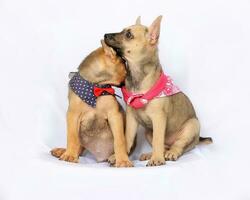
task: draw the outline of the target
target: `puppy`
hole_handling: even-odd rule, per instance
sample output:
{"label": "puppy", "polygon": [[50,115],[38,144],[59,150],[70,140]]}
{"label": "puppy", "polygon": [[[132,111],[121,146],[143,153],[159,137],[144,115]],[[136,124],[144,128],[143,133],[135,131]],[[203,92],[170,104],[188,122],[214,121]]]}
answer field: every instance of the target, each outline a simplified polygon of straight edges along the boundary
{"label": "puppy", "polygon": [[67,114],[67,148],[56,148],[51,151],[52,155],[62,160],[70,162],[78,162],[79,156],[85,149],[91,152],[98,161],[105,161],[115,152],[116,163],[115,164],[116,167],[130,167],[133,165],[129,160],[126,150],[124,131],[124,112],[114,96],[114,90],[110,85],[119,85],[124,81],[126,73],[124,63],[120,57],[116,56],[116,52],[112,48],[107,46],[103,40],[101,42],[103,48],[99,48],[88,55],[79,66],[78,72],[74,74],[69,83],[69,96],[68,94],[69,104]]}
{"label": "puppy", "polygon": [[122,32],[105,34],[104,38],[107,45],[114,48],[127,62],[127,75],[125,81],[125,86],[122,90],[127,105],[126,116],[126,130],[125,134],[127,145],[127,151],[130,152],[136,133],[138,125],[141,124],[145,129],[146,138],[152,146],[152,153],[142,154],[140,160],[149,160],[146,166],[156,166],[165,164],[165,160],[175,160],[180,157],[183,153],[188,151],[195,147],[201,140],[204,142],[211,142],[211,138],[200,138],[200,124],[198,120],[194,109],[190,101],[186,95],[181,92],[179,88],[175,85],[170,77],[163,72],[158,55],[157,47],[160,34],[160,25],[162,16],[158,16],[155,20],[149,27],[140,24],[140,17],[137,19],[136,24],[125,28]]}

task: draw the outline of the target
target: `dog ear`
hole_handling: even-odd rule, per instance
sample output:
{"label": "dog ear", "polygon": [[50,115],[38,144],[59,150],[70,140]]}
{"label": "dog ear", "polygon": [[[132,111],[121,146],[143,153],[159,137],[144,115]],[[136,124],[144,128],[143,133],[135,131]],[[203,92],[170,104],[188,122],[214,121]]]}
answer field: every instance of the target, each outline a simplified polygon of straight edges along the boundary
{"label": "dog ear", "polygon": [[141,24],[141,16],[138,16],[136,20],[136,23],[134,24],[139,25]]}
{"label": "dog ear", "polygon": [[115,59],[116,55],[116,52],[112,49],[114,48],[109,47],[105,42],[104,40],[101,40],[101,43],[104,50],[106,56],[110,57],[111,59]]}
{"label": "dog ear", "polygon": [[154,45],[157,44],[160,34],[160,26],[162,18],[161,14],[160,16],[157,17],[153,22],[149,28],[149,40],[150,44]]}

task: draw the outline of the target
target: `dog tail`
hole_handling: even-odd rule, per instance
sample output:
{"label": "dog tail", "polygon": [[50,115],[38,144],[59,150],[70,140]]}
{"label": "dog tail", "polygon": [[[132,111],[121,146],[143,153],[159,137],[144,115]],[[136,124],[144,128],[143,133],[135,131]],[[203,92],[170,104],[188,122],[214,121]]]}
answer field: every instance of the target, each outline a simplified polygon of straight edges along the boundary
{"label": "dog tail", "polygon": [[199,137],[199,144],[209,144],[213,143],[213,139],[210,137]]}

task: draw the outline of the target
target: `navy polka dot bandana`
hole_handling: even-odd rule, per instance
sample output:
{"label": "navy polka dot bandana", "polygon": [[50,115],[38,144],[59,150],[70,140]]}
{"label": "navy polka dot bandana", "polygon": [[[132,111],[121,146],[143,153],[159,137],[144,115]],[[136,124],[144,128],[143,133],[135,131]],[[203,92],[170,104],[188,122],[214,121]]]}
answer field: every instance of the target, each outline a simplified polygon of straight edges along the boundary
{"label": "navy polka dot bandana", "polygon": [[99,97],[97,96],[108,95],[115,95],[114,89],[108,84],[100,85],[92,83],[86,80],[83,77],[82,78],[78,72],[76,73],[74,73],[74,75],[71,79],[69,83],[69,85],[73,92],[84,101],[84,102],[93,107],[96,107],[96,99]]}

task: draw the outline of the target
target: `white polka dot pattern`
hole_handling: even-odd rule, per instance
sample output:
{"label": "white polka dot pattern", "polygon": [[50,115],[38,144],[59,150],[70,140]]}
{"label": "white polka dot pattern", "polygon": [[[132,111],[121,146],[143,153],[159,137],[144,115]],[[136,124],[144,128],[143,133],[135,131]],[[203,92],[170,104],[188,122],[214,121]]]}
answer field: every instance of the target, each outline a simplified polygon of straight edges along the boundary
{"label": "white polka dot pattern", "polygon": [[[100,85],[92,83],[86,80],[82,77],[81,77],[79,73],[75,73],[75,74],[71,79],[69,83],[69,85],[73,92],[79,96],[84,102],[93,107],[96,107],[96,101],[97,97],[93,94],[94,87],[103,88],[110,88],[111,86],[107,84],[103,85]],[[101,95],[110,95],[109,93],[104,91]]]}

